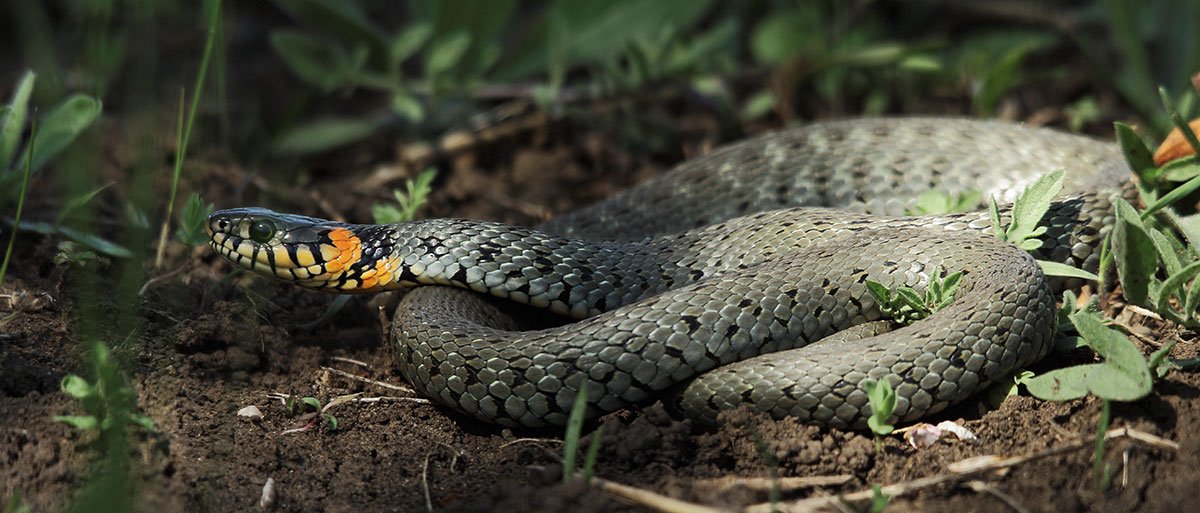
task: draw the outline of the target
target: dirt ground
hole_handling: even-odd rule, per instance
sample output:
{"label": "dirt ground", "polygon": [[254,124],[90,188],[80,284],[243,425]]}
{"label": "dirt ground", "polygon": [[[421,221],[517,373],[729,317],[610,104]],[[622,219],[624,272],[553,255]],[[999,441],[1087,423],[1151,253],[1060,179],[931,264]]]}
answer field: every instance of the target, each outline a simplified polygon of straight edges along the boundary
{"label": "dirt ground", "polygon": [[[330,321],[312,328],[304,325],[324,312],[334,297],[275,284],[243,274],[227,280],[231,267],[203,247],[189,254],[175,247],[166,270],[186,269],[150,287],[143,301],[143,329],[128,371],[142,411],[154,420],[157,431],[134,433],[138,501],[146,511],[245,511],[256,509],[266,481],[274,480],[273,511],[647,511],[646,507],[579,484],[560,485],[561,431],[513,430],[482,424],[424,402],[399,388],[406,384],[393,365],[394,351],[385,341],[387,314],[396,298],[355,298]],[[1178,444],[1175,448],[1124,438],[1110,443],[1104,462],[1116,469],[1111,488],[1100,491],[1093,476],[1091,443],[1101,405],[1093,399],[1051,404],[1020,395],[989,411],[982,401],[968,401],[931,420],[959,420],[979,436],[978,443],[942,442],[917,451],[896,437],[885,438],[881,454],[868,434],[827,430],[735,412],[711,430],[669,416],[660,405],[613,414],[587,427],[604,429],[596,474],[603,479],[726,510],[767,502],[769,487],[738,484],[731,478],[829,476],[839,485],[781,487],[780,502],[845,493],[948,474],[951,463],[978,456],[1013,457],[1068,447],[1062,452],[928,487],[891,501],[888,511],[960,512],[1188,511],[1200,484],[1199,375],[1174,372],[1158,383],[1149,399],[1113,407],[1113,428],[1128,427]],[[18,305],[0,303],[9,317],[0,334],[0,497],[19,490],[35,512],[60,510],[75,492],[95,454],[94,439],[50,418],[78,412],[78,404],[58,390],[62,375],[79,370],[79,342],[72,330],[74,307],[69,275],[51,261],[56,241],[24,234],[4,291],[23,298]],[[608,145],[584,135],[574,147],[558,143],[568,137],[534,133],[447,161],[427,214],[530,222],[601,197],[660,170],[664,166],[607,149]],[[255,203],[266,196],[250,174],[215,157],[200,155],[185,176],[220,207]],[[345,194],[342,184],[396,171],[385,166],[358,166],[352,176],[320,175],[305,189],[313,192],[307,214],[367,219],[364,205],[387,196]],[[283,433],[304,425],[268,393],[314,396],[324,402],[350,393],[373,400],[340,404],[330,410],[339,421],[336,431],[318,425],[302,432]],[[1194,359],[1199,351],[1194,337],[1127,312],[1121,318],[1144,334],[1139,340],[1146,352],[1175,337],[1181,340],[1171,356]],[[1089,357],[1077,354],[1053,357],[1034,371]],[[263,411],[259,421],[238,416],[238,410],[253,404]]]}

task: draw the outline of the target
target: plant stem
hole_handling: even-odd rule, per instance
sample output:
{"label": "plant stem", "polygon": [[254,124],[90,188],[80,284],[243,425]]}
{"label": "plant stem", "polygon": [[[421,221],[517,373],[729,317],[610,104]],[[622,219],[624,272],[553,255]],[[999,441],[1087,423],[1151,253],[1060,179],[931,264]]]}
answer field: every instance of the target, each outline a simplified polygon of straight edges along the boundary
{"label": "plant stem", "polygon": [[[28,181],[31,173],[31,164],[33,152],[32,150],[27,153],[21,187],[16,210],[8,244],[5,253],[3,261],[0,265],[0,286],[2,286],[15,244],[15,240],[19,227],[24,201],[26,197]],[[36,141],[37,131],[36,120],[31,123],[31,130],[29,147],[33,148]]]}
{"label": "plant stem", "polygon": [[1106,436],[1110,421],[1110,401],[1107,399],[1102,399],[1101,411],[1097,427],[1097,433],[1093,461],[1093,471],[1098,486],[1103,492],[1107,487],[1107,474],[1104,467],[1103,460],[1106,444]]}

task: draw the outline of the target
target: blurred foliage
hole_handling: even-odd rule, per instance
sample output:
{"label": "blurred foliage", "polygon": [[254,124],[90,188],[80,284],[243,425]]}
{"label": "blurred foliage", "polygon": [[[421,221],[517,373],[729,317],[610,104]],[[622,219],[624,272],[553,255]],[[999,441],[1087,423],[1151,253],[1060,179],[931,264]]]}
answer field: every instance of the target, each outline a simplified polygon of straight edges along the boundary
{"label": "blurred foliage", "polygon": [[[379,28],[372,13],[381,7],[373,1],[273,0],[298,23],[271,31],[271,45],[295,75],[327,99],[363,88],[381,94],[388,109],[367,116],[302,117],[278,136],[273,149],[284,154],[314,153],[349,145],[389,128],[427,136],[438,133],[481,111],[494,99],[488,88],[521,91],[558,115],[564,104],[585,96],[615,97],[665,82],[689,87],[723,112],[736,112],[743,122],[774,114],[785,120],[804,116],[810,102],[840,111],[880,114],[934,98],[963,99],[975,116],[995,116],[1003,100],[1019,87],[1058,80],[1073,72],[1068,62],[1043,64],[1048,57],[1081,49],[1094,67],[1097,81],[1108,81],[1161,130],[1167,128],[1154,106],[1153,86],[1162,82],[1175,94],[1187,87],[1187,76],[1200,65],[1194,32],[1180,27],[1198,22],[1196,5],[1176,0],[1157,0],[1138,6],[1128,0],[1105,0],[1080,7],[1054,1],[1039,7],[1041,17],[1070,19],[1057,25],[1040,19],[1008,20],[959,34],[924,30],[947,10],[919,2],[897,12],[873,2],[820,0],[732,3],[678,0],[551,1],[541,4],[474,0],[408,1],[403,24],[393,28]],[[733,100],[723,79],[744,71],[759,72],[759,91],[750,91],[741,102]],[[1084,101],[1068,114],[1074,129],[1098,117]],[[1111,46],[1083,34],[1111,32]],[[1153,47],[1174,49],[1166,59],[1147,52]],[[1114,62],[1124,73],[1104,73]]]}

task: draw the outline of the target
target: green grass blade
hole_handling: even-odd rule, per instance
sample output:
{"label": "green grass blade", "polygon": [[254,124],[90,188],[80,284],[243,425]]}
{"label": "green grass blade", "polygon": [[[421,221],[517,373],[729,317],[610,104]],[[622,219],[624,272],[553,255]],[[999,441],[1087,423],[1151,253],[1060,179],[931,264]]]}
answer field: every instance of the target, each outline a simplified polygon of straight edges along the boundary
{"label": "green grass blade", "polygon": [[0,174],[7,170],[13,158],[28,115],[28,104],[37,75],[31,71],[26,71],[17,86],[9,105],[9,110],[0,122]]}
{"label": "green grass blade", "polygon": [[1085,270],[1070,265],[1052,261],[1038,260],[1038,262],[1046,276],[1053,276],[1073,278],[1078,278],[1098,282],[1100,281],[1100,277]]}
{"label": "green grass blade", "polygon": [[1180,200],[1200,188],[1200,175],[1173,189],[1159,198],[1146,208],[1141,214],[1142,219],[1146,219],[1160,210]]}
{"label": "green grass blade", "polygon": [[[1159,310],[1165,310],[1170,308],[1169,300],[1173,295],[1182,299],[1185,295],[1182,286],[1200,273],[1200,261],[1191,263],[1180,271],[1168,277],[1159,290],[1155,303]],[[1183,315],[1190,315],[1186,310]]]}
{"label": "green grass blade", "polygon": [[587,405],[587,382],[585,378],[581,383],[569,415],[564,440],[563,475],[563,482],[567,483],[574,477],[580,438]]}
{"label": "green grass blade", "polygon": [[179,137],[179,144],[176,152],[166,213],[160,232],[155,262],[155,267],[161,267],[165,252],[165,247],[173,214],[174,203],[177,193],[179,179],[181,175],[183,163],[186,157],[187,149],[206,78],[210,60],[218,33],[218,28],[221,18],[221,0],[213,0],[212,9],[209,13],[209,21],[206,41],[195,83],[186,121],[182,126]]}
{"label": "green grass blade", "polygon": [[[26,159],[17,207],[15,213],[15,217],[3,261],[0,265],[0,287],[2,287],[15,243],[16,236],[21,222],[20,218],[23,210],[24,201],[26,197],[29,177],[31,173],[31,158],[32,154],[29,154]],[[36,142],[37,132],[36,121],[31,128],[31,143]]]}
{"label": "green grass blade", "polygon": [[1164,108],[1175,127],[1180,130],[1183,136],[1189,143],[1196,154],[1200,155],[1200,142],[1195,135],[1186,121],[1174,106],[1165,87],[1159,85],[1158,92]]}
{"label": "green grass blade", "polygon": [[1183,309],[1185,314],[1185,320],[1189,322],[1196,320],[1197,311],[1197,307],[1200,306],[1200,283],[1193,283],[1191,287],[1188,289]]}
{"label": "green grass blade", "polygon": [[592,433],[592,438],[585,456],[583,467],[583,479],[585,483],[590,483],[594,473],[595,464],[597,459],[600,445],[602,439],[603,425]]}

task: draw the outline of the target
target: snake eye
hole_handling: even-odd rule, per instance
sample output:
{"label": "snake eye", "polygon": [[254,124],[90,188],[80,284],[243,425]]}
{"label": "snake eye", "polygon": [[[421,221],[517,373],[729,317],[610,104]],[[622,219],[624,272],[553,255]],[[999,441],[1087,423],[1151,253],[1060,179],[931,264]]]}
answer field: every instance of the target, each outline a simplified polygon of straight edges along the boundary
{"label": "snake eye", "polygon": [[274,224],[268,220],[260,220],[255,222],[250,226],[249,231],[250,239],[259,243],[266,243],[270,241],[274,235],[276,231]]}

